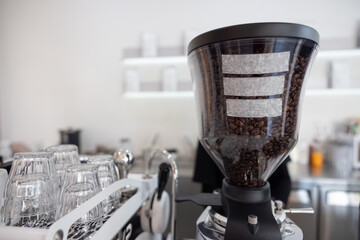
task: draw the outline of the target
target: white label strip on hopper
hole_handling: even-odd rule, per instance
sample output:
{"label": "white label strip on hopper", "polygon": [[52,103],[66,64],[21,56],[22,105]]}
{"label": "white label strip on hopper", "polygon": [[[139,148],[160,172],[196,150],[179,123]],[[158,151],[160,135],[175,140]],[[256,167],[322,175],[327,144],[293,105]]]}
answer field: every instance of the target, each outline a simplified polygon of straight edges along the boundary
{"label": "white label strip on hopper", "polygon": [[260,78],[228,78],[224,77],[223,83],[224,87],[224,95],[233,96],[265,96],[283,94],[285,78],[282,74],[282,76],[258,77]]}
{"label": "white label strip on hopper", "polygon": [[281,116],[282,112],[282,98],[275,98],[273,99],[257,99],[253,100],[239,99],[226,99],[227,115],[233,117],[240,117],[247,118],[251,117],[255,118],[266,117],[276,117]]}
{"label": "white label strip on hopper", "polygon": [[232,74],[261,74],[272,73],[285,72],[289,70],[289,66],[290,52],[285,52],[272,53],[258,54],[252,54],[230,55],[222,55],[222,69],[223,73]]}

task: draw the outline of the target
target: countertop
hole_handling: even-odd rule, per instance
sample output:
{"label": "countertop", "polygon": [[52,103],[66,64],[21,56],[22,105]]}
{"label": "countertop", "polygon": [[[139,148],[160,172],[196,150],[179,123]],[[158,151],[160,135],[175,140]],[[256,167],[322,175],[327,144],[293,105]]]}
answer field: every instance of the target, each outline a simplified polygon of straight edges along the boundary
{"label": "countertop", "polygon": [[[177,158],[176,161],[178,172],[179,177],[190,177],[190,179],[193,175],[194,166],[194,162],[188,159],[181,158]],[[145,161],[141,158],[135,158],[134,164],[130,170],[131,173],[145,173]],[[158,171],[158,167],[163,161],[159,159],[154,159],[151,165],[151,173],[155,173]]]}
{"label": "countertop", "polygon": [[[287,163],[288,167],[291,178],[293,182],[311,183],[320,184],[360,184],[360,170],[351,170],[337,169],[329,164],[324,164],[324,166],[320,168],[313,168],[308,165],[292,162]],[[194,166],[194,162],[187,159],[178,158],[176,161],[177,164],[179,177],[186,177],[190,178],[193,176]],[[130,171],[134,173],[145,173],[145,163],[143,159],[136,159],[133,166]],[[157,167],[163,161],[154,160],[152,164],[151,171],[153,173],[157,172]]]}
{"label": "countertop", "polygon": [[337,169],[329,164],[324,164],[324,166],[320,168],[315,168],[308,165],[301,164],[297,163],[289,162],[288,164],[288,168],[291,178],[293,182],[300,181],[304,183],[309,182],[319,184],[349,184],[347,185],[356,184],[360,184],[360,170],[351,169],[347,170],[343,169]]}
{"label": "countertop", "polygon": [[[293,182],[324,184],[360,184],[360,169],[356,170],[354,169],[350,170],[338,169],[329,164],[324,164],[324,166],[320,168],[313,168],[308,165],[293,162],[289,162],[287,165],[291,178]],[[194,169],[194,161],[189,159],[181,158],[176,158],[176,165],[177,163],[179,177],[192,178]],[[134,164],[130,170],[130,173],[145,173],[145,161],[141,158],[135,158]],[[151,173],[156,173],[159,165],[163,161],[159,159],[154,159],[152,165],[151,169]],[[11,163],[7,163],[0,166],[10,168]]]}

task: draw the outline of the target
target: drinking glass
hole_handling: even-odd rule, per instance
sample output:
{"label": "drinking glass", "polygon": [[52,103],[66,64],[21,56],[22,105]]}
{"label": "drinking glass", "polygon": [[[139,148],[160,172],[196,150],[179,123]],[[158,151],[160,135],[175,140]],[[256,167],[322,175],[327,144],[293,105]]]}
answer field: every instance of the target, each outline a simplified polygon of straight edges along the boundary
{"label": "drinking glass", "polygon": [[57,174],[58,174],[59,180],[60,185],[59,186],[61,190],[64,182],[65,172],[66,167],[73,164],[80,164],[78,149],[76,145],[68,144],[61,144],[63,145],[58,145],[52,146],[47,148],[46,151],[49,152],[53,153],[56,170]]}
{"label": "drinking glass", "polygon": [[36,227],[43,228],[48,228],[56,219],[56,214],[58,203],[58,183],[54,165],[50,154],[46,152],[29,152],[25,153],[19,153],[15,154],[5,192],[5,200],[3,210],[4,224],[12,226]]}
{"label": "drinking glass", "polygon": [[[8,173],[6,169],[2,168],[0,168],[0,209],[1,209],[2,209],[4,201],[4,195],[6,184],[8,177]],[[2,210],[1,210],[0,211],[0,226],[4,225],[3,224],[3,214]]]}
{"label": "drinking glass", "polygon": [[[118,176],[112,155],[102,154],[104,155],[98,155],[90,156],[88,160],[88,164],[93,164],[98,166],[98,173],[100,185],[102,190],[103,190],[109,186],[113,183],[119,180],[119,176]],[[121,195],[121,191],[120,190],[113,193],[107,198],[102,203],[103,208],[104,212],[109,212],[112,210],[117,208],[120,202]]]}
{"label": "drinking glass", "polygon": [[[73,165],[69,165],[66,169],[65,177],[61,194],[61,198],[60,217],[65,215],[91,198],[101,191],[97,172],[98,170],[98,166],[89,164],[77,164]],[[92,209],[87,213],[83,216],[81,216],[78,220],[79,223],[87,223],[95,221],[101,216],[103,212],[101,206],[99,205]]]}

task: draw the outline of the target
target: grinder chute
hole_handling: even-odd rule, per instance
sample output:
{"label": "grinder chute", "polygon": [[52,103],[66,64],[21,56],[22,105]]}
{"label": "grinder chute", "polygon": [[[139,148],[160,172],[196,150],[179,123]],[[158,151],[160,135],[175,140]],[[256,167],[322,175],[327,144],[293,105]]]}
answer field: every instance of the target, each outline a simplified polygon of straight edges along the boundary
{"label": "grinder chute", "polygon": [[225,239],[258,239],[281,239],[280,232],[272,211],[269,185],[266,181],[286,157],[297,142],[299,129],[302,99],[305,89],[305,82],[317,51],[319,36],[316,30],[307,26],[288,23],[254,23],[221,28],[199,35],[190,42],[188,50],[188,62],[193,81],[197,108],[200,142],[221,170],[226,178],[223,183],[222,200],[227,220]]}

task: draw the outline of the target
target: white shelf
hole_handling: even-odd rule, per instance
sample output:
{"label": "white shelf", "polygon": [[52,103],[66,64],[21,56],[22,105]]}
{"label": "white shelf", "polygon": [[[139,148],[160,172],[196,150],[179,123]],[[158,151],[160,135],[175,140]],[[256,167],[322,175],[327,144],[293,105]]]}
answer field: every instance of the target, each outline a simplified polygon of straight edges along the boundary
{"label": "white shelf", "polygon": [[[160,56],[158,57],[132,57],[123,59],[123,66],[127,69],[134,69],[139,72],[140,82],[145,83],[149,83],[160,84],[163,70],[167,67],[173,67],[177,74],[179,81],[184,82],[191,82],[191,79],[187,62],[187,56]],[[340,61],[346,60],[350,63],[352,68],[357,64],[360,58],[360,49],[321,51],[320,49],[314,63],[311,76],[316,80],[322,79],[322,81],[327,81],[328,65],[330,61],[340,59]],[[124,97],[130,99],[148,99],[171,98],[193,98],[194,96],[193,91],[163,92],[152,92],[143,91],[139,92],[127,92],[123,94]],[[311,96],[356,95],[360,95],[360,89],[334,89],[325,88],[321,89],[307,89],[305,94]],[[358,77],[357,72],[354,77]]]}
{"label": "white shelf", "polygon": [[153,99],[166,98],[194,98],[194,94],[193,91],[180,91],[176,92],[130,92],[124,93],[124,98],[133,99],[148,99],[155,98]]}
{"label": "white shelf", "polygon": [[[129,99],[158,99],[165,98],[163,99],[170,98],[194,98],[194,94],[193,91],[189,91],[167,92],[162,92],[158,91],[160,92],[130,92],[124,93],[123,97]],[[346,96],[353,95],[360,95],[360,89],[307,89],[305,93],[306,96],[335,96],[348,95]]]}
{"label": "white shelf", "polygon": [[[169,56],[165,57],[143,57],[125,58],[122,63],[126,66],[133,66],[156,65],[170,65],[187,64],[187,56]],[[343,58],[356,57],[360,57],[360,49],[337,50],[329,50],[321,51],[321,49],[320,49],[316,57],[316,59],[324,59]]]}
{"label": "white shelf", "polygon": [[158,65],[162,66],[167,65],[178,65],[187,64],[187,57],[185,56],[172,56],[168,57],[143,57],[131,58],[127,58],[123,60],[123,64],[126,66],[137,66],[154,65]]}
{"label": "white shelf", "polygon": [[[194,98],[194,93],[191,91],[166,92],[159,92],[128,92],[123,94],[124,98],[131,99],[148,99],[173,98]],[[305,93],[306,96],[335,96],[348,95],[346,96],[353,95],[360,95],[360,89],[307,89]]]}
{"label": "white shelf", "polygon": [[356,57],[360,57],[360,49],[356,49],[340,50],[331,50],[321,51],[321,49],[320,49],[317,56],[316,57],[315,62],[317,58],[318,59],[327,59],[329,60],[337,58],[347,58]]}
{"label": "white shelf", "polygon": [[330,96],[351,95],[360,95],[360,89],[355,88],[343,89],[331,89],[327,88],[325,89],[306,89],[305,95],[308,96]]}

